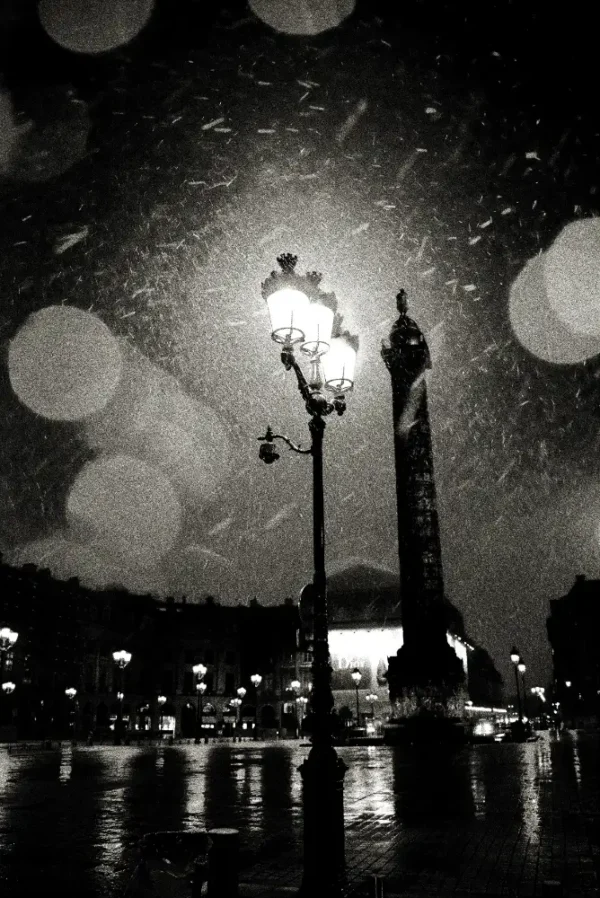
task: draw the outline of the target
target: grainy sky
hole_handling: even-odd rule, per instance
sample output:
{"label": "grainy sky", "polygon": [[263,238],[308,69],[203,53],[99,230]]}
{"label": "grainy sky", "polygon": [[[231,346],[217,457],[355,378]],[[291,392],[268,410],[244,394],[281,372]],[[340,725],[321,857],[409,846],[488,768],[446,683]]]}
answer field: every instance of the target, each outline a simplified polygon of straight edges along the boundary
{"label": "grainy sky", "polygon": [[[600,567],[597,385],[600,338],[567,326],[574,253],[581,244],[584,269],[597,249],[594,236],[551,257],[554,281],[528,282],[529,318],[513,330],[508,310],[518,301],[515,279],[572,222],[597,216],[598,125],[597,100],[588,96],[593,61],[585,46],[585,21],[553,22],[548,4],[405,2],[392,18],[374,3],[297,0],[298,17],[282,19],[279,2],[168,3],[134,3],[142,28],[118,18],[118,0],[105,3],[86,54],[85,31],[57,16],[52,3],[0,2],[0,339],[2,343],[0,514],[2,550],[16,563],[30,560],[90,584],[123,583],[134,590],[275,602],[296,594],[312,574],[310,460],[287,453],[270,468],[258,461],[258,439],[268,425],[307,446],[307,418],[291,374],[284,375],[259,289],[281,252],[296,252],[300,270],[320,270],[361,343],[356,385],[346,416],[329,420],[326,438],[327,556],[332,572],[356,559],[398,569],[390,383],[378,351],[395,318],[395,293],[403,286],[434,357],[429,386],[447,591],[473,638],[488,648],[506,677],[510,646],[517,642],[530,668],[530,683],[547,680],[549,664],[545,625],[549,599],[563,594],[580,571],[595,578]],[[557,364],[530,353],[545,306],[564,301],[557,345],[579,364]],[[593,299],[578,315],[593,317],[598,271],[584,274]]]}

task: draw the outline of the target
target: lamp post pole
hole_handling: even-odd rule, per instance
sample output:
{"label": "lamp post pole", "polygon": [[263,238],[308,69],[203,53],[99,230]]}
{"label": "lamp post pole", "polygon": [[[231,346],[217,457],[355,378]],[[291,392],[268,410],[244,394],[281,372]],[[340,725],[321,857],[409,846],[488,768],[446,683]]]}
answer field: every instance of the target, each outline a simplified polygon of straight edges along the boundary
{"label": "lamp post pole", "polygon": [[356,695],[356,712],[357,726],[361,725],[360,724],[359,697],[359,687],[362,677],[362,676],[358,668],[355,668],[351,674],[353,681],[355,685]]}
{"label": "lamp post pole", "polygon": [[[333,747],[333,696],[331,686],[326,586],[323,458],[323,443],[327,416],[333,412],[342,415],[346,408],[345,394],[354,387],[354,363],[359,342],[347,332],[341,332],[341,319],[335,316],[337,303],[334,295],[320,289],[321,274],[309,271],[304,278],[295,273],[297,257],[288,253],[277,258],[281,271],[274,271],[262,285],[262,294],[269,308],[272,339],[281,344],[281,359],[285,368],[295,373],[299,390],[309,415],[310,449],[302,449],[283,435],[276,434],[269,428],[261,440],[260,458],[269,465],[279,458],[274,441],[280,440],[296,453],[312,455],[313,509],[313,630],[314,634],[312,671],[313,689],[311,695],[311,750],[300,768],[303,784],[304,840],[304,867],[300,895],[305,898],[334,898],[342,894],[345,870],[343,782],[346,766]],[[311,372],[306,378],[295,356],[294,345],[298,344],[309,360]],[[325,391],[332,393],[332,401],[328,401]],[[332,338],[334,328],[338,335]]]}
{"label": "lamp post pole", "polygon": [[123,710],[125,669],[130,662],[132,657],[131,653],[123,650],[113,652],[113,659],[119,671],[119,689],[117,693],[118,706],[117,719],[115,726],[115,730],[114,745],[121,745],[123,730]]}

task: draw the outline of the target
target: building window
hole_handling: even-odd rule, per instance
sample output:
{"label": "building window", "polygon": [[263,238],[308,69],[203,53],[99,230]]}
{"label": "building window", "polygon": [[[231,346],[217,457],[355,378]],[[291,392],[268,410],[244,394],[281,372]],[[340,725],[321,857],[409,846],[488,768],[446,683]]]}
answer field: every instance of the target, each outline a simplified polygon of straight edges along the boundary
{"label": "building window", "polygon": [[225,663],[228,665],[235,665],[236,661],[236,652],[229,650],[225,652]]}
{"label": "building window", "polygon": [[235,685],[235,678],[233,673],[229,672],[225,675],[225,695],[231,695],[234,693]]}
{"label": "building window", "polygon": [[194,650],[186,650],[185,653],[185,663],[188,664],[194,664],[195,658],[195,654]]}
{"label": "building window", "polygon": [[192,671],[186,671],[184,674],[184,694],[190,694],[194,693],[194,685],[193,681],[194,677]]}
{"label": "building window", "polygon": [[212,695],[214,687],[214,677],[213,673],[207,673],[204,678],[204,682],[206,683],[207,687],[207,692]]}
{"label": "building window", "polygon": [[207,664],[213,664],[214,662],[215,655],[214,650],[210,649],[207,649],[204,654],[204,659]]}
{"label": "building window", "polygon": [[163,671],[162,676],[162,692],[167,696],[171,694],[173,690],[173,675],[172,671]]}

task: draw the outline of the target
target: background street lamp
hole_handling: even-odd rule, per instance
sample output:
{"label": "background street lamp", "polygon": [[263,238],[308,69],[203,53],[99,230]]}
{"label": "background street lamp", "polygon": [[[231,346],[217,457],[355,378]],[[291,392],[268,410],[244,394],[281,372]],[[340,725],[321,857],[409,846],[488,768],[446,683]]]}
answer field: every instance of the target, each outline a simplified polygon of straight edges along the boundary
{"label": "background street lamp", "polygon": [[196,734],[195,744],[199,744],[203,728],[203,696],[207,689],[207,683],[201,681],[196,684],[197,697]]}
{"label": "background street lamp", "polygon": [[192,668],[193,673],[196,677],[198,681],[196,685],[197,697],[196,731],[195,744],[199,744],[200,740],[201,722],[201,711],[200,706],[202,701],[201,697],[206,688],[206,684],[203,690],[199,689],[200,684],[207,672],[207,667],[201,663],[197,663]]}
{"label": "background street lamp", "polygon": [[166,696],[160,694],[157,698],[157,704],[159,705],[160,711],[159,726],[161,739],[162,739],[163,727],[163,721],[164,723],[163,714],[163,708],[167,700]]}
{"label": "background street lamp", "polygon": [[360,724],[359,709],[359,686],[362,678],[362,674],[356,667],[352,672],[351,676],[353,681],[355,685],[356,695],[356,710],[357,726],[361,725]]}
{"label": "background street lamp", "polygon": [[296,698],[296,702],[298,710],[298,722],[299,730],[302,731],[302,725],[304,717],[305,708],[309,701],[307,697],[303,696],[299,696]]}
{"label": "background street lamp", "polygon": [[242,698],[232,698],[230,701],[230,706],[233,706],[235,709],[235,730],[239,731],[240,721],[240,708],[242,704]]}
{"label": "background street lamp", "polygon": [[518,717],[519,723],[522,723],[522,711],[520,687],[518,671],[518,666],[520,662],[520,655],[517,648],[513,645],[510,658],[514,666],[516,690],[517,694],[517,701]]}
{"label": "background street lamp", "polygon": [[371,712],[373,721],[375,717],[375,713],[374,708],[375,704],[378,700],[378,695],[374,693],[370,693],[365,696],[365,700],[371,705]]}
{"label": "background street lamp", "polygon": [[77,690],[73,687],[69,687],[65,689],[65,694],[72,706],[69,711],[69,729],[70,727],[70,722],[71,714],[73,714],[73,739],[76,739],[78,727],[77,726],[77,704],[75,700],[77,695]]}
{"label": "background street lamp", "polygon": [[521,680],[523,700],[523,713],[526,718],[528,717],[527,696],[525,681],[526,666],[524,662],[520,661],[517,666],[518,671],[521,676]]}
{"label": "background street lamp", "polygon": [[132,656],[130,652],[123,650],[113,652],[113,660],[119,671],[119,691],[117,692],[118,706],[118,713],[115,731],[114,744],[120,746],[123,729],[123,709],[125,669],[131,661]]}
{"label": "background street lamp", "polygon": [[258,691],[263,678],[260,674],[256,673],[251,676],[250,679],[255,689],[255,716],[254,735],[254,739],[257,740],[258,738]]}
{"label": "background street lamp", "polygon": [[[269,428],[261,440],[260,457],[268,465],[280,458],[274,442],[280,439],[294,452],[312,455],[313,481],[313,540],[314,570],[312,590],[314,596],[312,677],[314,688],[311,694],[312,728],[312,750],[300,769],[303,781],[304,838],[304,869],[300,894],[311,898],[323,895],[333,898],[341,893],[345,870],[343,799],[343,780],[346,767],[333,748],[334,705],[331,683],[326,590],[323,461],[323,443],[327,417],[334,411],[340,416],[346,409],[345,394],[352,390],[358,341],[347,332],[341,332],[341,318],[336,316],[337,302],[334,293],[327,294],[319,287],[322,277],[318,272],[307,272],[304,278],[295,273],[297,256],[284,254],[277,258],[281,271],[273,271],[261,287],[270,313],[272,339],[281,345],[281,360],[287,370],[294,370],[299,390],[310,418],[311,447],[303,450],[283,435],[276,434]],[[309,361],[309,375],[305,376],[295,354],[296,344]]]}
{"label": "background street lamp", "polygon": [[12,650],[18,638],[18,633],[5,626],[0,629],[0,675],[3,676],[5,668],[5,659],[8,652]]}

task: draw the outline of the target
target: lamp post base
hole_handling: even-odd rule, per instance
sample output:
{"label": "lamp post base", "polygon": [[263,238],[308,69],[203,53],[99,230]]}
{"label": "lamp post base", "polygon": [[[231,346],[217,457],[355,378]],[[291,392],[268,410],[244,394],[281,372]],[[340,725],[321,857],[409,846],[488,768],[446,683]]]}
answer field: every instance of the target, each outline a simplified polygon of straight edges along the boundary
{"label": "lamp post base", "polygon": [[304,871],[298,898],[337,898],[342,895],[345,882],[345,844],[343,798],[343,782],[347,766],[338,756],[332,746],[312,746],[308,757],[299,768],[303,783],[304,849]]}

